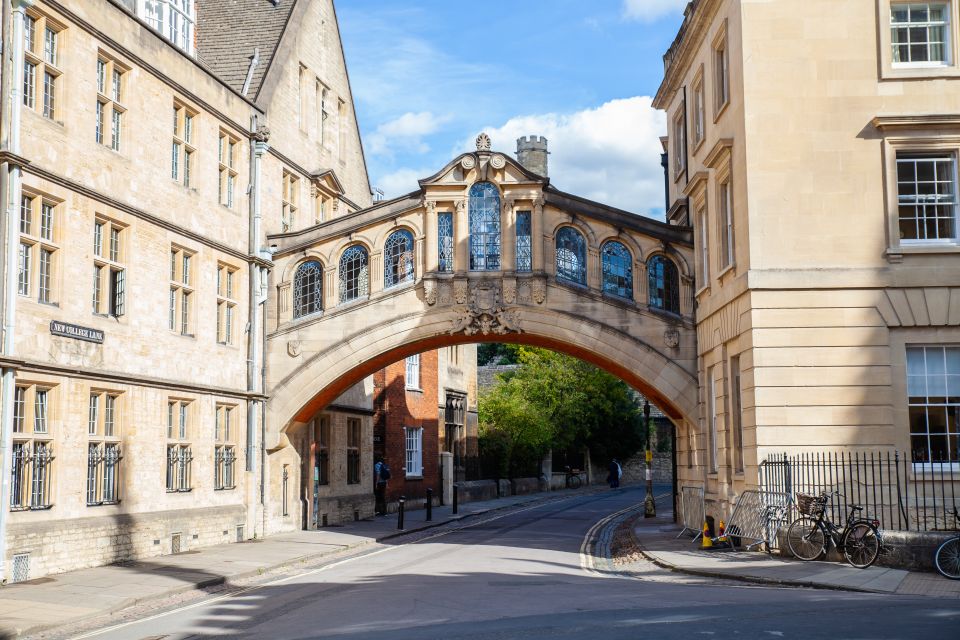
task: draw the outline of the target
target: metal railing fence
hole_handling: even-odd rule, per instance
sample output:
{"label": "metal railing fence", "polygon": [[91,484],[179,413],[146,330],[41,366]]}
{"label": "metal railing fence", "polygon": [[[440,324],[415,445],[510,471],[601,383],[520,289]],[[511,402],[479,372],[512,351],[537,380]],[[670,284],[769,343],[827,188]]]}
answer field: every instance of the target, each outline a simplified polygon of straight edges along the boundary
{"label": "metal railing fence", "polygon": [[[759,465],[759,482],[762,490],[786,492],[794,501],[797,491],[815,495],[824,492],[840,491],[841,497],[833,496],[828,506],[830,519],[839,524],[843,522],[849,512],[849,505],[856,504],[864,507],[864,515],[879,520],[883,529],[925,531],[958,529],[951,510],[960,506],[960,469],[949,463],[913,463],[909,456],[897,451],[836,452],[811,452],[792,455],[776,454],[769,456]],[[795,509],[791,507],[791,518],[796,516]]]}

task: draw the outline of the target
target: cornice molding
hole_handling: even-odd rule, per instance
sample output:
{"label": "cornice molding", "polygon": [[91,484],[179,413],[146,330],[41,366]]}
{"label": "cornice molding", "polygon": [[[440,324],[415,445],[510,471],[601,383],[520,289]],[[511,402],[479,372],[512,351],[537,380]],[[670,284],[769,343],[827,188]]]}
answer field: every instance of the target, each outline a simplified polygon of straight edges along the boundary
{"label": "cornice molding", "polygon": [[0,151],[0,163],[5,163],[21,167],[27,167],[31,161],[23,156],[7,151]]}
{"label": "cornice molding", "polygon": [[952,114],[916,114],[876,116],[871,120],[871,124],[880,131],[908,128],[960,128],[960,113]]}
{"label": "cornice molding", "polygon": [[731,153],[734,141],[732,138],[720,138],[711,149],[704,160],[704,165],[712,169],[717,168],[727,156]]}
{"label": "cornice molding", "polygon": [[[705,188],[709,178],[708,172],[700,170],[693,175],[683,189],[683,193],[689,198],[702,189]],[[687,200],[685,199],[683,204],[687,204]],[[674,211],[672,207],[670,211]]]}
{"label": "cornice molding", "polygon": [[673,54],[669,65],[665,60],[664,78],[654,97],[652,104],[655,108],[666,109],[670,97],[678,88],[686,70],[690,65],[693,57],[697,50],[695,45],[703,39],[722,3],[721,0],[700,0],[687,18],[688,22],[681,26],[677,38],[665,54],[664,59],[673,49]]}

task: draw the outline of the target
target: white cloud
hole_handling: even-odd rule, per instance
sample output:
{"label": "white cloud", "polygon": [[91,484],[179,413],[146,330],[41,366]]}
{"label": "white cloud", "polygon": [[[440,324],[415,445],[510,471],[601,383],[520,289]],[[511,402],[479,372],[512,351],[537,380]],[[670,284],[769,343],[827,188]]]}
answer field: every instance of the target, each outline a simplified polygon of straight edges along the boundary
{"label": "white cloud", "polygon": [[428,151],[429,147],[423,142],[422,138],[436,132],[442,124],[449,120],[449,116],[438,116],[428,111],[424,111],[416,113],[409,112],[379,125],[373,134],[369,135],[366,139],[367,149],[374,154],[390,154],[395,147],[404,146],[422,153]]}
{"label": "white cloud", "polygon": [[[540,135],[547,137],[550,155],[548,160],[551,183],[567,192],[637,213],[662,215],[664,205],[663,172],[660,162],[662,147],[659,138],[666,130],[664,114],[652,107],[652,100],[648,95],[610,101],[598,107],[567,114],[551,113],[513,117],[500,127],[486,128],[495,149],[513,155],[518,137]],[[460,144],[459,151],[474,149],[474,136]],[[415,187],[413,180],[407,190]]]}
{"label": "white cloud", "polygon": [[383,191],[386,199],[390,199],[414,191],[419,187],[418,180],[428,177],[436,172],[439,168],[412,169],[404,168],[379,177],[375,182],[373,186]]}
{"label": "white cloud", "polygon": [[637,20],[644,22],[652,22],[664,16],[672,14],[677,15],[681,15],[689,0],[623,0],[623,15],[626,19]]}

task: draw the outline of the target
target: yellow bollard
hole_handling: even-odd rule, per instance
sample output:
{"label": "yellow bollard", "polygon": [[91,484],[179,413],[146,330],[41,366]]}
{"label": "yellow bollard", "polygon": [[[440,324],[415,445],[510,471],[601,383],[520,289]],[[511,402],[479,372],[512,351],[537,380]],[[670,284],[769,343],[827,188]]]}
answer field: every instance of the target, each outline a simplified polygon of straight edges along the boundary
{"label": "yellow bollard", "polygon": [[701,548],[704,549],[710,548],[714,545],[710,535],[708,523],[704,521],[702,529],[702,538],[701,536],[702,543]]}

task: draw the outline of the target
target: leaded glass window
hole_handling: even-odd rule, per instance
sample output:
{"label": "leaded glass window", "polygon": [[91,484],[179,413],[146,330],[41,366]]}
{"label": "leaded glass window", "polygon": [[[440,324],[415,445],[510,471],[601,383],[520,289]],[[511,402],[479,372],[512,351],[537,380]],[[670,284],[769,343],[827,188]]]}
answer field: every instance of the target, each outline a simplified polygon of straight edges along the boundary
{"label": "leaded glass window", "polygon": [[387,288],[414,280],[414,239],[412,233],[406,230],[400,230],[391,234],[387,239],[384,250],[384,287]]}
{"label": "leaded glass window", "polygon": [[318,312],[322,310],[322,292],[323,270],[320,262],[313,260],[300,264],[295,273],[293,286],[294,294],[294,317],[297,318]]}
{"label": "leaded glass window", "polygon": [[679,295],[679,278],[677,268],[673,261],[662,255],[655,255],[647,262],[648,280],[648,289],[649,307],[657,308],[674,313],[680,314]]}
{"label": "leaded glass window", "polygon": [[603,292],[627,299],[633,299],[632,255],[622,243],[615,241],[611,241],[604,244],[601,252],[602,264],[602,276]]}
{"label": "leaded glass window", "polygon": [[470,263],[470,270],[500,270],[500,199],[499,192],[493,184],[488,182],[478,182],[473,185],[469,192]]}
{"label": "leaded glass window", "polygon": [[454,268],[453,218],[453,214],[449,212],[443,212],[438,214],[438,254],[439,262],[438,269],[442,272],[452,272]]}
{"label": "leaded glass window", "polygon": [[516,271],[521,272],[530,272],[532,269],[532,244],[531,211],[518,211],[516,219]]}
{"label": "leaded glass window", "polygon": [[339,264],[340,302],[345,303],[369,294],[369,267],[367,250],[360,246],[355,245],[346,249],[341,256]]}
{"label": "leaded glass window", "polygon": [[576,230],[571,227],[562,227],[556,235],[556,263],[557,277],[575,283],[586,285],[586,243],[584,237]]}

